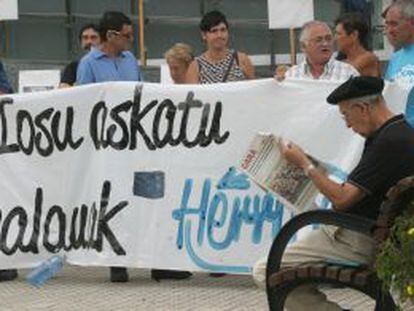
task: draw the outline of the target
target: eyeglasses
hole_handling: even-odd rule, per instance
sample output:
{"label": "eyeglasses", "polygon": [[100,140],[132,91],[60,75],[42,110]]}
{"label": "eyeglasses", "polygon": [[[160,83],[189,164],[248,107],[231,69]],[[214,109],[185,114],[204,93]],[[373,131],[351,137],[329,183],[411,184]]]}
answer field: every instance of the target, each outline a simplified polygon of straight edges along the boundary
{"label": "eyeglasses", "polygon": [[316,44],[323,44],[321,43],[325,42],[329,44],[332,43],[333,39],[332,35],[328,35],[324,36],[320,36],[312,38],[307,41],[312,42]]}
{"label": "eyeglasses", "polygon": [[108,31],[112,34],[113,34],[117,36],[121,36],[129,40],[133,39],[133,34],[131,33],[122,33],[118,31],[112,30]]}

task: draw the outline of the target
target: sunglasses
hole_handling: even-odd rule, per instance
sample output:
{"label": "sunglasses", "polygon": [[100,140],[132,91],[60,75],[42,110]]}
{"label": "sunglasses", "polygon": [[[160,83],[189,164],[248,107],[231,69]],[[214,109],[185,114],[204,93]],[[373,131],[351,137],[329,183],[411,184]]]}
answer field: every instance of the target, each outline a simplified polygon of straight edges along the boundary
{"label": "sunglasses", "polygon": [[133,38],[133,34],[131,33],[122,33],[118,31],[112,30],[108,31],[108,32],[117,36],[121,36],[129,40],[131,40]]}

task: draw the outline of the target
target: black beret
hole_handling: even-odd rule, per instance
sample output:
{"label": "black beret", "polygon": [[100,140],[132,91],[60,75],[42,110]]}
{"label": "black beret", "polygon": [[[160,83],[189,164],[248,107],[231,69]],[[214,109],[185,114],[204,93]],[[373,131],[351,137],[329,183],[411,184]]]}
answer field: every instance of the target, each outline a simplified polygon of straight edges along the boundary
{"label": "black beret", "polygon": [[331,104],[337,104],[342,101],[356,98],[366,96],[372,95],[381,94],[384,87],[384,83],[383,79],[375,77],[363,76],[359,76],[357,77],[352,77],[335,89],[327,98],[327,102]]}

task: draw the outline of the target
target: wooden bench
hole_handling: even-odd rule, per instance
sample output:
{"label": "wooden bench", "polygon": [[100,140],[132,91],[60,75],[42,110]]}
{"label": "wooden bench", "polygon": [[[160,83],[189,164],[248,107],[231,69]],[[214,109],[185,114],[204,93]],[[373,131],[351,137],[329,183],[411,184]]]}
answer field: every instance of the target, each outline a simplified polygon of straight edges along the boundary
{"label": "wooden bench", "polygon": [[318,210],[306,212],[293,218],[285,224],[275,239],[271,247],[268,258],[266,272],[266,286],[268,302],[270,310],[283,311],[286,298],[290,292],[300,285],[312,283],[323,284],[331,284],[335,286],[353,288],[373,298],[376,302],[375,310],[388,311],[397,310],[391,294],[383,290],[381,282],[376,276],[375,267],[371,266],[354,266],[323,262],[317,263],[304,263],[294,267],[280,269],[282,255],[292,236],[300,229],[311,224],[321,224],[332,225],[355,231],[375,238],[378,251],[388,235],[395,218],[403,212],[405,208],[414,198],[414,176],[401,180],[389,193],[389,197],[381,206],[380,215],[376,221],[353,215],[329,210]]}

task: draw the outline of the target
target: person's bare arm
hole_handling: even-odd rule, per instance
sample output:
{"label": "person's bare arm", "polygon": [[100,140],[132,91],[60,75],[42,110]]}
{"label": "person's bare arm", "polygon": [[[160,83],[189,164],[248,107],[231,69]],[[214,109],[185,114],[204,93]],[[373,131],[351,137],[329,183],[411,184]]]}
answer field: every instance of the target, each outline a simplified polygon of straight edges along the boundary
{"label": "person's bare arm", "polygon": [[198,84],[199,82],[199,74],[198,65],[196,60],[193,60],[189,66],[187,71],[185,80],[187,84]]}
{"label": "person's bare arm", "polygon": [[365,194],[361,189],[354,185],[349,183],[340,184],[330,179],[322,172],[316,168],[311,168],[312,163],[300,147],[292,143],[288,143],[287,145],[281,145],[282,153],[288,161],[304,170],[320,192],[328,198],[333,204],[335,210],[342,211],[346,210],[365,196]]}
{"label": "person's bare arm", "polygon": [[344,211],[354,204],[362,199],[365,195],[363,191],[359,188],[352,184],[348,183],[339,184],[331,180],[327,176],[317,169],[313,169],[309,171],[308,176],[319,190],[323,194],[333,203],[334,209],[340,211]]}
{"label": "person's bare arm", "polygon": [[366,76],[372,76],[379,77],[381,73],[380,72],[380,65],[379,60],[376,56],[376,55],[370,52],[368,54],[368,52],[356,59],[352,65],[359,71],[361,75]]}
{"label": "person's bare arm", "polygon": [[248,55],[244,53],[238,52],[238,56],[240,64],[240,66],[244,73],[247,79],[255,79],[255,70],[253,65]]}

